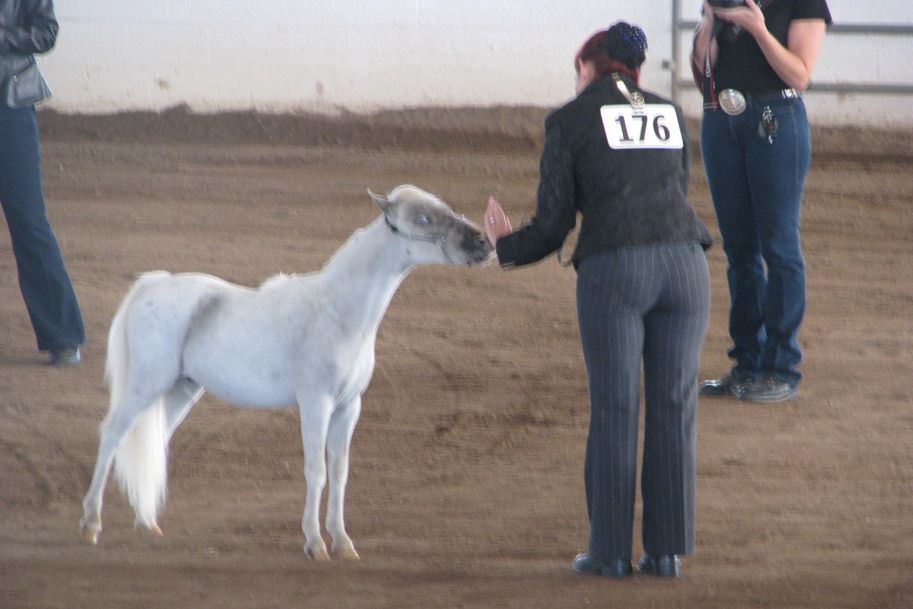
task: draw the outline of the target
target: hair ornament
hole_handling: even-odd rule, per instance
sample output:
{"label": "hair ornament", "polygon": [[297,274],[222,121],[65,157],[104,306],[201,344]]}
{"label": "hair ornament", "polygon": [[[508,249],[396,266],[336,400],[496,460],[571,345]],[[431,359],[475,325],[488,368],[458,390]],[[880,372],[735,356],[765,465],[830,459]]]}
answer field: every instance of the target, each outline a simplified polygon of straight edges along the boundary
{"label": "hair ornament", "polygon": [[639,67],[644,61],[646,57],[645,52],[647,48],[647,39],[643,30],[639,27],[619,20],[606,30],[605,49],[610,56],[620,61],[633,70]]}

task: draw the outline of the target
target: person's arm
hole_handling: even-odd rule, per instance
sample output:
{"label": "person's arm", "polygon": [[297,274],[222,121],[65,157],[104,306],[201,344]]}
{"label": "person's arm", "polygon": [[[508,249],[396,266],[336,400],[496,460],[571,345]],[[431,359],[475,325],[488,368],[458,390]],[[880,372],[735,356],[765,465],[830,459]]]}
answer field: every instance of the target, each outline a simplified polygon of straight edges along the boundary
{"label": "person's arm", "polygon": [[537,195],[536,213],[530,222],[514,232],[510,232],[510,225],[497,202],[490,203],[484,220],[489,239],[496,248],[499,262],[502,266],[524,265],[536,262],[559,249],[576,222],[574,169],[572,158],[564,143],[557,121],[551,117],[546,122],[545,140],[540,166],[540,180]]}
{"label": "person's arm", "polygon": [[705,0],[702,12],[702,17],[695,30],[692,42],[691,63],[692,73],[697,87],[701,89],[701,76],[704,71],[707,52],[711,54],[711,65],[715,64],[718,51],[716,40],[712,37],[714,12]]}
{"label": "person's arm", "polygon": [[824,19],[799,19],[791,22],[787,36],[787,43],[785,47],[767,30],[762,10],[753,2],[748,2],[745,6],[732,9],[718,9],[714,11],[717,16],[740,27],[754,37],[769,64],[779,77],[789,86],[801,91],[808,87],[821,50],[826,29],[826,25]]}
{"label": "person's arm", "polygon": [[46,53],[54,47],[59,26],[55,16],[52,0],[25,0],[27,19],[25,24],[8,24],[0,23],[0,55],[6,55],[15,54],[26,55]]}

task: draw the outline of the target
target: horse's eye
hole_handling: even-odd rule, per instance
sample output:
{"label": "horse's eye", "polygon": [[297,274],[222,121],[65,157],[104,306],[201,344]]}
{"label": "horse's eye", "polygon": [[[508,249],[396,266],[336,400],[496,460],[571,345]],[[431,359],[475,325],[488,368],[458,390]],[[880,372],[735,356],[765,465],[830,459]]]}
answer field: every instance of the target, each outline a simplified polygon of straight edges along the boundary
{"label": "horse's eye", "polygon": [[422,215],[417,216],[415,220],[415,224],[422,226],[426,226],[431,224],[431,218],[424,214],[420,214]]}

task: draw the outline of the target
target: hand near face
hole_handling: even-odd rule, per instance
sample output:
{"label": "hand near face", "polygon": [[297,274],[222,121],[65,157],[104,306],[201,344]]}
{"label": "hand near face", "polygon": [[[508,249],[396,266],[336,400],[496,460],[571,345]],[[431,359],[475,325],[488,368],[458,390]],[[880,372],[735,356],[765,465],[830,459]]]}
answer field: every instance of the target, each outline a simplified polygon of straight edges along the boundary
{"label": "hand near face", "polygon": [[492,246],[496,245],[498,239],[512,232],[511,224],[499,202],[494,197],[490,197],[488,201],[488,205],[484,215],[483,224],[485,231],[487,237]]}
{"label": "hand near face", "polygon": [[726,9],[722,8],[714,8],[712,13],[719,18],[740,28],[755,37],[766,30],[765,18],[759,6],[752,0],[747,0],[745,4],[739,7]]}

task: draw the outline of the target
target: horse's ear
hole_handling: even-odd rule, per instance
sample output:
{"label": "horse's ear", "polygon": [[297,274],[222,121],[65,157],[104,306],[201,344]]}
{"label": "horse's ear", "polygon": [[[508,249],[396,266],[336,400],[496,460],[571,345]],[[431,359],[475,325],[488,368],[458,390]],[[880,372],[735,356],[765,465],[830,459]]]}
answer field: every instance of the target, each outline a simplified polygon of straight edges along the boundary
{"label": "horse's ear", "polygon": [[388,198],[382,195],[373,192],[372,190],[368,189],[367,192],[374,202],[385,214],[391,204]]}

